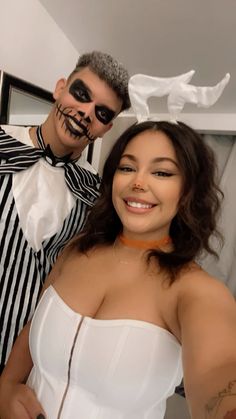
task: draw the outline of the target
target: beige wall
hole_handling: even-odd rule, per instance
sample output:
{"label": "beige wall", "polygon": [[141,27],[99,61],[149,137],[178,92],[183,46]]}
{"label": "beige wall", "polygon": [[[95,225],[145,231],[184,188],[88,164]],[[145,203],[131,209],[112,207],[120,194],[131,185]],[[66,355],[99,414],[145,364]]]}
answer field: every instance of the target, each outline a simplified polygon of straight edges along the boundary
{"label": "beige wall", "polygon": [[38,0],[1,0],[0,11],[1,16],[0,35],[0,69],[40,86],[51,91],[53,90],[57,79],[68,75],[75,64],[79,54],[68,39],[47,12]]}
{"label": "beige wall", "polygon": [[123,116],[121,115],[115,120],[112,128],[104,137],[101,143],[99,150],[99,155],[100,153],[98,167],[96,167],[96,168],[101,176],[102,172],[105,160],[114,143],[116,140],[125,129],[133,123],[135,122],[135,118],[133,117]]}

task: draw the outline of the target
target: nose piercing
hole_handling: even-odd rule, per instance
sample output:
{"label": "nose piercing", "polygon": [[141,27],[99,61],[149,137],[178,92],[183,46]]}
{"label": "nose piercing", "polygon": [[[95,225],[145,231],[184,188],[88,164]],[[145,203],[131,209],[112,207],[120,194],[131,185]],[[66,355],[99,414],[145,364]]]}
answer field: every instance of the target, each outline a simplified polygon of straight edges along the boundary
{"label": "nose piercing", "polygon": [[142,190],[143,189],[140,184],[141,183],[134,183],[133,188],[134,189],[138,190]]}

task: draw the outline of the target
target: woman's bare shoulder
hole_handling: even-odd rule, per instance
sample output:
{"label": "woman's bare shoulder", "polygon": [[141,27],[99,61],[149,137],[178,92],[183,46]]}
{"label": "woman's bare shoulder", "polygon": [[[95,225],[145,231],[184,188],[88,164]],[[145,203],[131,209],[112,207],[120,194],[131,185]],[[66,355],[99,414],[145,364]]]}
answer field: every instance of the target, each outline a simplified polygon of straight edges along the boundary
{"label": "woman's bare shoulder", "polygon": [[209,274],[197,264],[193,264],[190,269],[186,270],[181,276],[179,283],[178,296],[178,311],[187,314],[195,308],[200,311],[204,309],[208,310],[210,307],[215,310],[221,310],[221,308],[228,306],[229,309],[235,310],[235,299],[231,292],[221,280]]}
{"label": "woman's bare shoulder", "polygon": [[179,290],[182,295],[190,295],[195,296],[205,295],[207,291],[216,292],[223,292],[230,293],[226,286],[220,279],[215,277],[211,275],[203,269],[196,263],[193,263],[188,266],[188,268],[184,269],[180,276],[179,281]]}

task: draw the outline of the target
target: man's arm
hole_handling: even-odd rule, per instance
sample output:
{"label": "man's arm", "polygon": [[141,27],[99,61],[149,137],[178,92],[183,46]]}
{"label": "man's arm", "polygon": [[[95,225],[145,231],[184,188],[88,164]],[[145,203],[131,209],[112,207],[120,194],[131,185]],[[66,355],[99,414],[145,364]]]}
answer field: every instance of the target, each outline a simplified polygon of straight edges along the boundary
{"label": "man's arm", "polygon": [[183,353],[184,379],[187,400],[189,404],[192,419],[236,419],[236,306],[234,298],[223,284],[210,277],[204,273],[199,273],[200,277],[189,283],[185,288],[180,298],[179,315]]}

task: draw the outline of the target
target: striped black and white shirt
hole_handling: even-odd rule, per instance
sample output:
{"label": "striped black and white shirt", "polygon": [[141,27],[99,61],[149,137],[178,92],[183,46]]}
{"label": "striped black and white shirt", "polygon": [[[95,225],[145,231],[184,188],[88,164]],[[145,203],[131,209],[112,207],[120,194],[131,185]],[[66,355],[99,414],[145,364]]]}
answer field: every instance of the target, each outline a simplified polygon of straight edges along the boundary
{"label": "striped black and white shirt", "polygon": [[[1,239],[0,244],[0,341],[1,369],[3,368],[7,359],[12,346],[18,334],[31,317],[33,313],[43,284],[46,277],[50,271],[59,254],[69,240],[81,230],[85,220],[88,204],[80,199],[74,199],[74,203],[72,208],[66,217],[61,223],[58,231],[50,237],[44,239],[38,249],[30,244],[25,235],[20,222],[12,186],[13,184],[13,177],[18,175],[0,175],[0,235]],[[53,197],[47,197],[55,208],[57,204]],[[85,173],[87,177],[96,176],[86,169]],[[4,131],[8,130],[4,125]],[[16,131],[19,133],[19,126]],[[12,126],[10,130],[12,136]]]}

